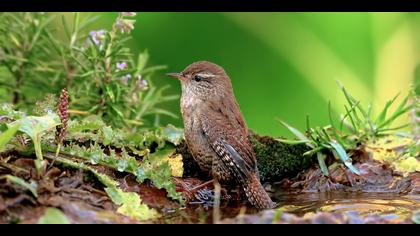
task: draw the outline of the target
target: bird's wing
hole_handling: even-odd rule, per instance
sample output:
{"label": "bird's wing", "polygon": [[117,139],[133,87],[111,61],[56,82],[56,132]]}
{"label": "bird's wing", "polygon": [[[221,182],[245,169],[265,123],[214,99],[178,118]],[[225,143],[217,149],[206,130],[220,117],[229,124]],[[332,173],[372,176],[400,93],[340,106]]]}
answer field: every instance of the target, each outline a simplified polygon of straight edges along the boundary
{"label": "bird's wing", "polygon": [[209,142],[210,145],[220,158],[221,162],[232,174],[236,176],[239,181],[248,179],[256,169],[255,155],[252,149],[252,145],[248,142],[247,132],[243,130],[246,127],[241,127],[234,123],[229,121],[225,116],[216,112],[211,115],[212,116],[203,114],[201,119],[201,126],[204,134]]}

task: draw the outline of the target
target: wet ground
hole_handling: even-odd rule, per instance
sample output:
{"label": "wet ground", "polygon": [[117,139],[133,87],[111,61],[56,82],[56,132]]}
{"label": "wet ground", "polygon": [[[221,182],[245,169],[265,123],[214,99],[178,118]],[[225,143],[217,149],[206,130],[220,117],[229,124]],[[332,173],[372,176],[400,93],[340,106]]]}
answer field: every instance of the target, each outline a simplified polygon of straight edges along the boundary
{"label": "wet ground", "polygon": [[[200,190],[191,197],[185,190],[201,184],[207,180],[191,177],[187,178],[174,178],[178,190],[190,197],[189,203],[184,207],[166,197],[166,190],[157,190],[149,180],[139,185],[134,176],[105,168],[98,168],[101,172],[106,173],[118,181],[123,190],[138,193],[145,204],[159,211],[162,217],[146,223],[420,223],[420,172],[415,172],[408,175],[403,175],[372,159],[368,159],[354,165],[361,170],[362,175],[356,176],[344,168],[332,169],[330,178],[324,177],[316,166],[308,169],[295,177],[284,179],[280,182],[265,185],[266,189],[278,204],[278,208],[271,210],[259,211],[249,206],[243,198],[240,190],[231,186],[222,186],[220,207],[213,207],[215,194],[212,186]],[[67,216],[72,223],[142,223],[116,213],[117,207],[109,198],[93,175],[87,171],[74,169],[58,164],[48,170],[44,179],[37,179],[34,168],[33,158],[19,157],[12,153],[0,163],[0,175],[14,174],[28,182],[37,180],[38,197],[33,196],[30,191],[5,179],[0,179],[0,223],[36,223],[48,207],[58,208]]]}
{"label": "wet ground", "polygon": [[[224,205],[219,208],[220,217],[218,222],[223,223],[413,223],[412,219],[415,212],[420,210],[420,195],[397,194],[391,193],[353,193],[336,191],[327,193],[295,193],[285,192],[277,193],[276,198],[272,198],[279,204],[277,208],[273,210],[259,211],[245,204],[234,204]],[[158,222],[167,223],[214,223],[214,208],[210,205],[193,203],[189,205],[184,209],[168,214]]]}

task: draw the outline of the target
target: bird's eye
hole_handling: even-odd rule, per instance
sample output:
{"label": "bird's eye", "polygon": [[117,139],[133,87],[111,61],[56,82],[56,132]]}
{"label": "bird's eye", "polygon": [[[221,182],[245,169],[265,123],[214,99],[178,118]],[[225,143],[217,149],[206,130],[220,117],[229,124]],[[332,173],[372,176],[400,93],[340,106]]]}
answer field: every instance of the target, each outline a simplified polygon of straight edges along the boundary
{"label": "bird's eye", "polygon": [[192,78],[197,82],[198,82],[202,80],[204,78],[198,75],[196,75]]}

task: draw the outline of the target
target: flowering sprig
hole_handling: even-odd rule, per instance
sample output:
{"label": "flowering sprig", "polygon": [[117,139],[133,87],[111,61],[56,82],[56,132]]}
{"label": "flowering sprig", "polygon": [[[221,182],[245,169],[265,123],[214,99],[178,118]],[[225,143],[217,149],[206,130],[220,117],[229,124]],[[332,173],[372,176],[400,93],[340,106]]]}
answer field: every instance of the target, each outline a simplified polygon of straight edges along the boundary
{"label": "flowering sprig", "polygon": [[136,16],[136,13],[132,12],[121,12],[115,23],[115,27],[122,33],[130,33],[134,28],[134,23],[137,21],[135,20],[125,18],[127,17],[132,17]]}
{"label": "flowering sprig", "polygon": [[62,90],[59,98],[57,112],[59,116],[61,121],[61,125],[57,126],[56,127],[56,140],[57,144],[62,144],[63,141],[67,133],[68,124],[69,116],[68,112],[69,104],[69,95],[67,89],[62,89]]}
{"label": "flowering sprig", "polygon": [[147,80],[143,79],[141,75],[138,75],[136,78],[136,85],[135,90],[138,91],[146,91],[148,88],[148,84]]}
{"label": "flowering sprig", "polygon": [[[142,53],[135,59],[130,50],[125,44],[134,28],[136,13],[132,12],[120,12],[110,29],[99,29],[92,31],[87,35],[88,43],[79,42],[76,33],[71,38],[76,40],[68,53],[64,51],[63,57],[70,57],[71,64],[69,66],[74,77],[66,87],[70,89],[72,96],[72,100],[77,101],[73,106],[75,111],[79,110],[88,114],[97,114],[112,125],[117,127],[130,126],[131,130],[137,128],[130,125],[151,124],[158,125],[159,116],[164,115],[175,117],[171,112],[157,108],[158,104],[177,98],[174,96],[169,96],[162,94],[166,87],[159,89],[154,88],[150,78],[153,72],[165,68],[164,66],[146,67],[149,56],[147,52]],[[154,115],[157,121],[153,122],[144,117]],[[76,26],[74,32],[83,32]],[[87,38],[79,37],[84,40]]]}
{"label": "flowering sprig", "polygon": [[126,62],[117,62],[116,67],[117,67],[117,71],[126,69],[128,66]]}
{"label": "flowering sprig", "polygon": [[131,79],[131,74],[127,74],[122,77],[121,78],[122,83],[123,81],[123,84],[127,85],[129,80]]}

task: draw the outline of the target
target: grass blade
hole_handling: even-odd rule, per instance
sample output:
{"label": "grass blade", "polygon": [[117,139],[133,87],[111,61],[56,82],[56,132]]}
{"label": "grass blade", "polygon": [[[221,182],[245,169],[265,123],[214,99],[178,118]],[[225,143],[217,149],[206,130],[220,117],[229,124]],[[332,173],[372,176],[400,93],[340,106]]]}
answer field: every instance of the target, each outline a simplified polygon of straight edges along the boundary
{"label": "grass blade", "polygon": [[329,142],[330,146],[331,145],[338,155],[339,159],[340,159],[344,162],[348,161],[348,157],[346,152],[342,146],[338,143],[334,141]]}
{"label": "grass blade", "polygon": [[397,118],[411,110],[415,105],[415,103],[414,103],[410,105],[406,106],[407,103],[409,98],[410,98],[410,94],[405,97],[405,98],[400,104],[399,106],[389,119],[385,120],[384,122],[378,125],[378,129],[385,127],[392,124]]}
{"label": "grass blade", "polygon": [[357,107],[360,102],[355,103],[349,110],[346,105],[344,105],[346,112],[346,113],[342,119],[341,122],[340,126],[340,130],[341,130],[343,129],[343,125],[346,118],[349,117],[350,120],[353,127],[354,133],[357,132],[358,129],[355,122],[354,121],[352,114],[352,111],[353,113],[356,107]]}
{"label": "grass blade", "polygon": [[[337,81],[338,84],[340,88],[344,94],[344,95],[346,99],[349,104],[350,108],[351,107],[355,106],[353,105],[360,102],[356,101],[354,101],[356,100],[349,95],[347,91],[344,87],[340,81]],[[354,114],[354,117],[357,122],[357,123],[361,123],[361,121],[357,114],[356,109],[353,114]],[[358,105],[357,106],[358,108]]]}
{"label": "grass blade", "polygon": [[303,141],[305,141],[310,142],[308,138],[305,135],[295,128],[280,120],[278,120],[280,123],[290,131],[298,138]]}
{"label": "grass blade", "polygon": [[408,123],[397,127],[391,128],[380,129],[379,128],[378,133],[381,133],[389,131],[393,131],[401,129],[407,127],[411,125],[412,124]]}
{"label": "grass blade", "polygon": [[322,172],[325,176],[329,176],[329,172],[328,167],[327,167],[325,162],[326,156],[326,155],[320,152],[317,153],[317,158],[320,168]]}
{"label": "grass blade", "polygon": [[360,172],[352,165],[351,160],[344,149],[339,143],[333,141],[329,144],[333,147],[334,151],[333,152],[335,156],[339,156],[338,157],[344,164],[347,168],[355,174],[360,175]]}
{"label": "grass blade", "polygon": [[303,156],[312,156],[314,154],[319,152],[325,148],[321,146],[322,147],[317,147],[304,153]]}
{"label": "grass blade", "polygon": [[297,144],[306,144],[311,141],[300,140],[296,140],[280,139],[276,139],[276,141],[278,141],[282,143],[294,145]]}
{"label": "grass blade", "polygon": [[331,103],[329,100],[328,107],[329,115],[329,119],[332,131],[332,132],[334,135],[337,141],[341,144],[343,144],[343,142],[341,138],[337,132],[337,128],[335,127],[332,115]]}
{"label": "grass blade", "polygon": [[375,122],[377,124],[383,124],[381,123],[385,122],[386,115],[389,108],[395,101],[398,97],[401,94],[399,93],[391,100],[387,101],[387,102],[383,109],[378,117]]}

